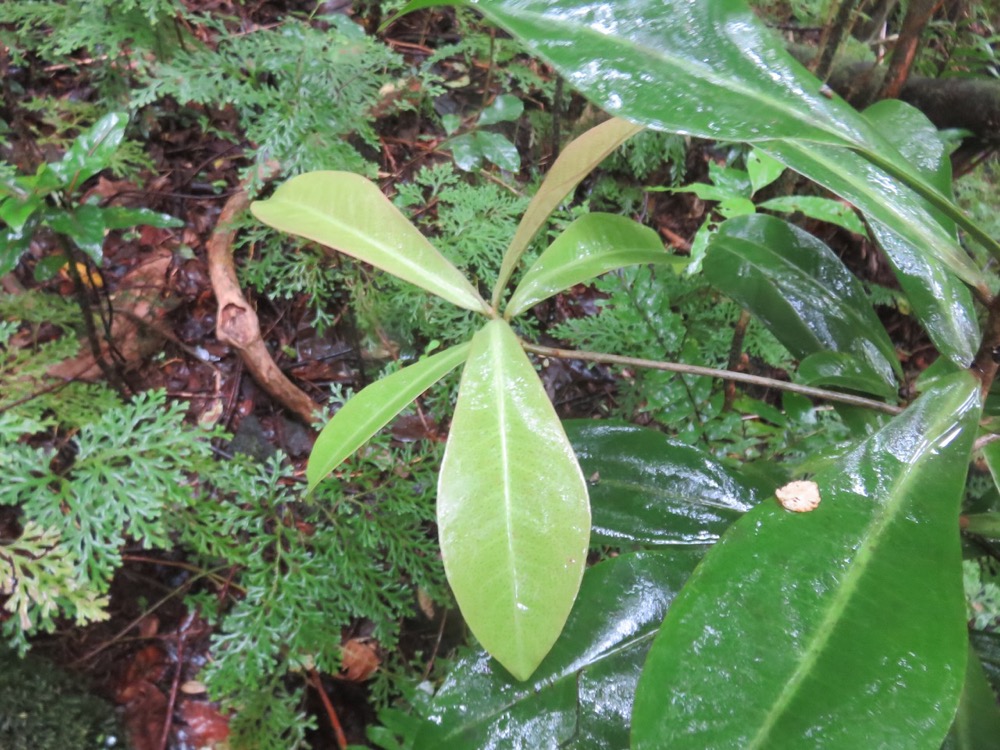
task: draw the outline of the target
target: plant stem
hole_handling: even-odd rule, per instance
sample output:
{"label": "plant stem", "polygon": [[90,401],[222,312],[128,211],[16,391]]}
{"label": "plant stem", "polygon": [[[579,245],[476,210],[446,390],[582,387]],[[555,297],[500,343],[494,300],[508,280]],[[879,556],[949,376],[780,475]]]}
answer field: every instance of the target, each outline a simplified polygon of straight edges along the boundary
{"label": "plant stem", "polygon": [[712,377],[766,387],[800,394],[805,396],[867,408],[894,415],[901,413],[904,408],[872,399],[814,387],[800,385],[770,378],[725,370],[678,363],[643,359],[598,352],[568,350],[537,345],[521,342],[525,351],[540,355],[563,359],[571,359],[652,369],[690,375]]}

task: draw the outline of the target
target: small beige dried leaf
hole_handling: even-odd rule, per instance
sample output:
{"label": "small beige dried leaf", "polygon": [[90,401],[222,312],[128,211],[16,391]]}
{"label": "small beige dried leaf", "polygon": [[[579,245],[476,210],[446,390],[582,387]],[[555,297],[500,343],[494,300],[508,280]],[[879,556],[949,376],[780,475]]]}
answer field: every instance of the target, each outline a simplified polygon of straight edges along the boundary
{"label": "small beige dried leaf", "polygon": [[785,509],[795,512],[808,512],[816,509],[821,501],[818,485],[814,481],[796,480],[776,490],[775,495]]}

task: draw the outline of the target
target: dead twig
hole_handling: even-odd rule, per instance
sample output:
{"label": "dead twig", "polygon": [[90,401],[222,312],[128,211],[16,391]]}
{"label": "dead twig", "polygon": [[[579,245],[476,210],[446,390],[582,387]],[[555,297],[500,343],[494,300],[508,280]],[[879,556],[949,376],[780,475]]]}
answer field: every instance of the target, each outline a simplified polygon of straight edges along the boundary
{"label": "dead twig", "polygon": [[[215,229],[207,244],[207,250],[210,279],[218,304],[216,324],[216,337],[222,342],[236,349],[252,376],[265,391],[306,424],[311,426],[314,413],[321,410],[320,406],[286,377],[273,360],[262,337],[257,315],[243,295],[237,278],[232,255],[232,245],[235,234],[232,224],[236,216],[249,207],[250,198],[244,188],[226,200]],[[265,179],[275,175],[278,169],[270,164],[260,176]]]}
{"label": "dead twig", "polygon": [[321,678],[315,669],[309,669],[308,674],[309,682],[319,695],[331,724],[339,750],[346,750],[348,744],[337,714],[328,695],[322,684]]}

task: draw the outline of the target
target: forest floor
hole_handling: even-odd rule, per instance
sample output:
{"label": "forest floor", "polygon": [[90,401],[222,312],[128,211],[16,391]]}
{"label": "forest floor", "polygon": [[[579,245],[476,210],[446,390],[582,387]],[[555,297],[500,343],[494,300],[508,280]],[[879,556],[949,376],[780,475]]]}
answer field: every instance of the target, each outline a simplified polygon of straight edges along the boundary
{"label": "forest floor", "polygon": [[[225,210],[241,202],[250,146],[232,109],[196,107],[203,120],[191,118],[191,108],[169,99],[159,102],[156,118],[142,121],[149,166],[128,178],[99,177],[87,186],[86,198],[103,204],[151,208],[181,219],[182,228],[141,228],[136,233],[110,233],[104,245],[103,262],[88,292],[95,308],[130,289],[135,299],[121,316],[135,321],[116,330],[112,360],[126,394],[158,389],[188,405],[190,421],[219,425],[235,437],[215,447],[221,457],[239,450],[263,459],[279,451],[291,459],[300,477],[316,434],[289,402],[281,403],[251,375],[262,363],[219,339],[219,303],[212,275],[221,273],[209,249]],[[84,678],[100,694],[117,704],[133,750],[180,750],[223,746],[228,720],[206,696],[197,673],[211,658],[211,626],[167,593],[174,591],[187,566],[183,554],[129,549],[112,589],[110,620],[84,629],[68,627],[34,642],[34,650]],[[319,334],[312,322],[309,299],[268,297],[243,288],[248,309],[258,321],[267,356],[307,400],[324,404],[334,383],[357,391],[398,348],[368,351],[351,309],[333,296],[325,312],[336,322]],[[25,170],[59,157],[59,144],[39,144],[37,133],[47,128],[39,116],[20,106],[26,100],[88,101],[94,96],[97,61],[79,59],[75,65],[3,66],[4,118],[11,124],[3,157]],[[357,622],[341,674],[314,676],[309,709],[320,717],[314,747],[336,747],[334,722],[339,723],[348,743],[365,744],[365,729],[376,719],[365,685],[380,656],[363,646],[366,624]],[[381,148],[357,144],[378,169],[379,184],[390,196],[421,167],[450,161],[438,119],[421,115],[420,108],[403,111],[389,103],[371,114]],[[545,383],[562,417],[594,416],[615,399],[620,371],[558,360],[545,369]],[[557,123],[540,142],[530,127],[517,127],[510,133],[522,153],[521,176],[544,171],[556,155],[560,137],[591,115],[582,100],[561,89],[558,103],[524,97],[528,111]],[[382,40],[415,67],[458,35],[451,13],[439,10],[407,16],[382,33]],[[650,193],[643,209],[643,222],[658,229],[665,243],[684,255],[709,208],[691,193]],[[459,113],[475,110],[501,93],[490,64],[468,67],[444,58],[437,72],[456,81],[442,101]],[[277,24],[287,13],[312,11],[313,2],[235,4],[206,0],[187,3],[193,11],[237,14],[244,29]],[[553,343],[544,332],[563,321],[595,312],[601,295],[591,287],[578,287],[535,312],[543,343]],[[44,288],[70,297],[75,280],[65,272],[41,283],[31,276],[32,266],[53,249],[42,236],[17,272],[3,277],[4,292],[15,294],[26,288]],[[888,312],[887,326],[905,352],[918,353],[927,346],[920,332],[907,317]],[[400,441],[443,440],[443,429],[417,418],[395,423],[392,434]],[[848,263],[879,283],[892,284],[869,246],[853,247]],[[687,149],[684,182],[704,180],[714,151],[697,142]],[[435,644],[441,622],[415,619],[404,628],[401,644]],[[94,354],[85,348],[62,372],[95,376]],[[218,29],[188,29],[208,47],[217,44]],[[551,72],[524,58],[540,78],[552,80]],[[325,3],[327,12],[346,12],[351,3]],[[379,19],[358,14],[356,21],[370,29]],[[916,371],[927,365],[916,353],[909,367]],[[252,261],[244,255],[235,256],[237,267]],[[763,372],[781,378],[779,369]]]}

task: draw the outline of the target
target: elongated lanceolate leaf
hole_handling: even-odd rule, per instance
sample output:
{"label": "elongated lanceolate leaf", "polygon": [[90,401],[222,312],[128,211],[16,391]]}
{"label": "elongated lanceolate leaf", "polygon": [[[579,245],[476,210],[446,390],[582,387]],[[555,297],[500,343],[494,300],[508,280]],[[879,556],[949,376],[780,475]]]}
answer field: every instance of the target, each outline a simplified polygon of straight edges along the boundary
{"label": "elongated lanceolate leaf", "polygon": [[299,175],[282,184],[268,200],[252,202],[251,211],[259,220],[277,229],[313,240],[382,269],[466,309],[483,312],[489,308],[465,276],[431,245],[375,185],[360,175],[345,172],[321,171]]}
{"label": "elongated lanceolate leaf", "polygon": [[794,137],[840,144],[867,141],[869,134],[865,123],[842,100],[826,98],[820,91],[822,84],[781,48],[776,38],[753,15],[745,3],[735,0],[637,0],[624,3],[595,2],[591,0],[475,0],[467,3],[522,40],[531,51],[554,65],[576,88],[610,112],[659,129],[714,139],[743,140]]}
{"label": "elongated lanceolate leaf", "polygon": [[608,545],[628,548],[635,545],[650,546],[706,545],[715,542],[728,526],[750,509],[759,499],[757,490],[734,471],[699,449],[672,439],[657,431],[611,420],[569,420],[563,423],[589,484],[592,518],[591,545]]}
{"label": "elongated lanceolate leaf", "polygon": [[439,478],[437,509],[440,542],[446,574],[467,624],[484,648],[520,681],[528,678],[555,642],[572,607],[585,565],[590,531],[590,516],[586,485],[572,449],[542,385],[508,323],[494,319],[476,334],[463,373],[456,407]]}
{"label": "elongated lanceolate leaf", "polygon": [[[929,252],[899,231],[897,224],[872,219],[870,225],[875,238],[883,249],[914,311],[939,351],[961,367],[966,367],[973,361],[980,339],[980,330],[971,292]],[[886,100],[869,107],[864,113],[865,117],[884,133],[896,135],[898,149],[944,196],[952,197],[952,175],[950,155],[937,129],[922,112],[898,100]],[[926,203],[925,207],[954,241],[956,236],[954,222]]]}
{"label": "elongated lanceolate leaf", "polygon": [[587,131],[566,146],[553,164],[525,212],[503,259],[498,279],[493,294],[493,304],[498,305],[503,292],[525,249],[552,212],[580,182],[586,176],[606,157],[629,138],[642,130],[642,126],[618,119],[612,119]]}
{"label": "elongated lanceolate leaf", "polygon": [[767,499],[734,524],[706,557],[669,610],[640,677],[633,712],[631,747],[712,750],[821,747],[832,750],[881,747],[938,750],[951,722],[963,684],[967,640],[957,521],[971,448],[981,408],[979,382],[965,371],[943,380],[872,437],[813,477],[821,500],[814,511],[794,513]]}
{"label": "elongated lanceolate leaf", "polygon": [[[985,278],[953,236],[928,209],[923,199],[863,157],[847,149],[797,141],[775,141],[758,145],[760,149],[854,205],[871,220],[892,227],[914,256],[922,256],[937,274],[944,274],[946,269],[970,285],[986,289]],[[897,255],[899,266],[915,276],[922,272],[919,266],[913,267],[906,257]],[[887,253],[899,253],[895,246],[885,247]]]}
{"label": "elongated lanceolate leaf", "polygon": [[628,730],[633,696],[641,666],[667,607],[702,555],[699,549],[626,554],[600,563],[586,571],[577,600],[560,638],[528,682],[517,683],[484,652],[461,660],[454,666],[433,701],[428,721],[419,734],[413,750],[507,750],[557,747],[572,750],[625,750],[628,746]]}
{"label": "elongated lanceolate leaf", "polygon": [[575,220],[561,233],[526,272],[507,305],[504,317],[508,319],[520,314],[545,299],[576,284],[586,282],[601,274],[627,265],[665,263],[671,260],[657,234],[652,230],[626,217],[602,213],[591,213]]}
{"label": "elongated lanceolate leaf", "polygon": [[77,187],[96,173],[108,167],[112,156],[121,144],[129,119],[126,112],[113,112],[104,116],[88,130],[76,138],[61,161],[48,164],[48,171],[57,176],[63,187]]}
{"label": "elongated lanceolate leaf", "polygon": [[312,491],[319,482],[359,448],[424,391],[464,361],[469,351],[469,344],[463,344],[425,358],[371,384],[350,398],[322,430],[313,447],[307,466],[308,491]]}
{"label": "elongated lanceolate leaf", "polygon": [[[519,38],[535,53],[551,62],[579,91],[611,113],[649,127],[721,140],[742,140],[761,144],[793,140],[805,157],[785,153],[777,159],[850,201],[876,218],[887,214],[911,225],[899,230],[935,246],[925,250],[948,262],[953,271],[969,284],[980,285],[982,277],[924,209],[914,210],[918,192],[960,217],[962,213],[895,150],[895,138],[885,139],[858,113],[837,97],[825,98],[819,81],[790,57],[773,34],[755,19],[743,0],[632,0],[624,4],[588,0],[477,0],[458,4],[472,5]],[[997,253],[997,244],[964,216],[965,226]],[[817,145],[832,146],[832,158],[810,159],[807,152]],[[875,172],[854,167],[845,149],[855,149],[861,162]],[[864,202],[842,192],[846,180],[849,192],[866,193]],[[888,173],[873,164],[887,165]]]}
{"label": "elongated lanceolate leaf", "polygon": [[760,318],[789,351],[800,359],[819,351],[832,350],[855,355],[884,385],[876,395],[890,396],[895,393],[894,376],[900,370],[892,343],[870,304],[859,281],[824,243],[802,230],[777,218],[763,215],[752,215],[728,220],[722,224],[710,245],[705,260],[705,274],[715,286]]}

